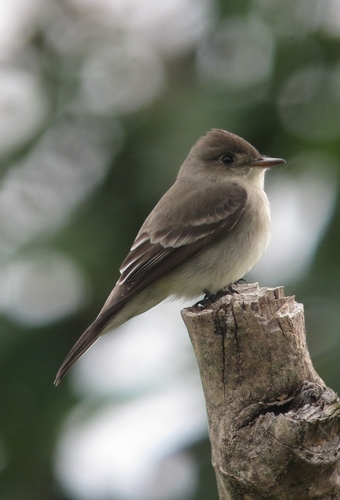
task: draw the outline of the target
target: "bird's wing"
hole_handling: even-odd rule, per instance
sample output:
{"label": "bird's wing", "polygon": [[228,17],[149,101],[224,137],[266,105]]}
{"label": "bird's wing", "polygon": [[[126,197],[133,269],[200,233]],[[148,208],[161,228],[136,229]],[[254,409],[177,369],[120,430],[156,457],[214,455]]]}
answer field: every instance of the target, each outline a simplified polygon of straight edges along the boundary
{"label": "bird's wing", "polygon": [[178,216],[176,221],[172,223],[144,225],[132,246],[120,269],[121,275],[113,294],[106,302],[96,319],[78,340],[69,353],[59,370],[55,382],[56,386],[69,369],[101,335],[112,319],[123,307],[129,300],[151,284],[191,258],[208,245],[216,241],[235,226],[243,213],[247,199],[247,194],[245,189],[237,183],[227,183],[229,184],[209,186],[209,197],[206,192],[198,201],[199,195],[195,190],[192,201],[186,196],[185,206],[181,207],[181,200],[172,208]]}
{"label": "bird's wing", "polygon": [[209,186],[209,197],[203,196],[197,204],[198,196],[195,192],[196,203],[190,203],[190,200],[186,199],[186,206],[194,207],[191,213],[187,216],[181,214],[181,206],[176,208],[179,215],[178,220],[161,228],[154,230],[147,227],[140,232],[133,244],[129,253],[120,268],[121,276],[117,284],[126,284],[126,295],[130,297],[185,262],[196,254],[202,249],[222,236],[233,228],[243,213],[247,198],[246,190],[237,183],[228,183],[228,185],[219,185]]}

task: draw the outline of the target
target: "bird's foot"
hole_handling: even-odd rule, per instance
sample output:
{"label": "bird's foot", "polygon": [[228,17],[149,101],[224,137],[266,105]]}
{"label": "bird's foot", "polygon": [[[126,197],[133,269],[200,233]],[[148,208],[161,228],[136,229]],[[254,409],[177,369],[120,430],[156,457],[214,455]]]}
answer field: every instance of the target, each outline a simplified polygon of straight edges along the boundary
{"label": "bird's foot", "polygon": [[227,293],[231,294],[235,293],[239,294],[239,292],[237,288],[236,287],[240,284],[248,284],[246,280],[243,278],[241,278],[235,282],[231,284],[227,287]]}
{"label": "bird's foot", "polygon": [[205,294],[203,301],[204,301],[208,300],[212,302],[226,294],[226,289],[222,289],[217,291],[218,292],[213,293],[206,289],[202,290]]}
{"label": "bird's foot", "polygon": [[236,287],[238,283],[239,282],[236,282],[231,284],[227,287],[226,292],[226,293],[231,295],[235,293],[238,294],[239,294],[239,292]]}
{"label": "bird's foot", "polygon": [[232,294],[236,293],[238,294],[239,292],[236,287],[239,283],[244,282],[246,283],[245,280],[241,279],[236,282],[229,285],[229,286],[214,293],[210,292],[209,290],[205,289],[203,291],[205,295],[204,296],[200,301],[195,304],[195,307],[201,310],[204,309],[208,302],[212,303],[223,296],[227,294]]}
{"label": "bird's foot", "polygon": [[225,293],[225,291],[219,291],[215,293],[213,293],[206,289],[203,290],[203,291],[205,295],[204,296],[200,301],[195,304],[195,307],[201,310],[204,309],[208,301],[209,303],[214,302],[217,298]]}
{"label": "bird's foot", "polygon": [[209,299],[213,299],[214,298],[214,294],[209,291],[210,290],[204,289],[203,291],[205,295],[204,296],[203,301],[205,301]]}
{"label": "bird's foot", "polygon": [[248,282],[243,278],[241,278],[234,283],[234,284],[238,285],[239,284],[243,284],[248,285]]}

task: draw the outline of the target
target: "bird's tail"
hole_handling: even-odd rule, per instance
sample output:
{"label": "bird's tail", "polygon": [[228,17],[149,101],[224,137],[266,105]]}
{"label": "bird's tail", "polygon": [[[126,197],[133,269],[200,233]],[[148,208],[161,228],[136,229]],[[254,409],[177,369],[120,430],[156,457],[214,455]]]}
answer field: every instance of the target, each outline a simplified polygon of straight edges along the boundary
{"label": "bird's tail", "polygon": [[57,373],[54,383],[55,386],[58,386],[60,382],[65,375],[77,360],[98,340],[102,332],[102,328],[98,325],[98,317],[81,336],[72,348],[63,362]]}
{"label": "bird's tail", "polygon": [[[65,375],[77,360],[104,334],[116,328],[131,318],[144,312],[153,307],[166,298],[169,294],[167,289],[153,287],[153,290],[146,289],[141,291],[136,287],[130,291],[128,285],[118,285],[114,288],[96,319],[82,335],[72,348],[61,366],[56,376],[54,383],[56,387]],[[124,307],[128,304],[128,307]]]}
{"label": "bird's tail", "polygon": [[128,316],[116,314],[122,310],[124,305],[124,301],[120,295],[118,289],[115,287],[95,321],[93,322],[81,336],[74,345],[63,362],[57,373],[54,383],[55,386],[58,386],[61,380],[77,360],[105,333],[116,328],[128,319]]}

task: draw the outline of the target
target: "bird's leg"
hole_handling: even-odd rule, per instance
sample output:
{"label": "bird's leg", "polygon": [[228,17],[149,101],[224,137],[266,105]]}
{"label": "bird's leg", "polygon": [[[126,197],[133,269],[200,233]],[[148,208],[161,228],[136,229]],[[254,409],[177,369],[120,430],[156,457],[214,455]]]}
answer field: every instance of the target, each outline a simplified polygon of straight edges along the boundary
{"label": "bird's leg", "polygon": [[229,292],[224,289],[218,290],[217,292],[213,293],[210,292],[206,289],[202,290],[204,291],[205,295],[203,300],[207,300],[214,301]]}
{"label": "bird's leg", "polygon": [[236,286],[242,280],[238,280],[238,281],[229,285],[229,286],[214,293],[210,292],[209,290],[205,289],[203,291],[205,295],[204,296],[200,301],[195,304],[195,307],[199,309],[204,309],[206,301],[213,302],[224,295],[227,294],[239,293],[237,289],[233,287]]}
{"label": "bird's leg", "polygon": [[236,293],[239,294],[239,292],[236,287],[238,283],[239,282],[237,282],[230,284],[227,288],[227,294],[232,294]]}
{"label": "bird's leg", "polygon": [[204,309],[205,306],[207,301],[209,301],[213,302],[217,297],[217,295],[221,292],[213,293],[206,289],[203,290],[203,291],[205,295],[204,295],[203,299],[202,299],[195,304],[195,307],[199,309]]}
{"label": "bird's leg", "polygon": [[235,283],[237,285],[242,283],[243,284],[248,285],[247,281],[243,278],[238,279]]}
{"label": "bird's leg", "polygon": [[247,285],[247,281],[243,278],[240,278],[240,279],[233,283],[229,285],[227,289],[227,293],[231,294],[235,293],[239,294],[239,291],[234,287],[242,283]]}

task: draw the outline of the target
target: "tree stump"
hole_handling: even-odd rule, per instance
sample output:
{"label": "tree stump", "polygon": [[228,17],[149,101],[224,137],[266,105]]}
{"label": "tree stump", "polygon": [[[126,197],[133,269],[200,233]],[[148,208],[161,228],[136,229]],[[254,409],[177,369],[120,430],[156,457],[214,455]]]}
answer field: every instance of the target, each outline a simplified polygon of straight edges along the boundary
{"label": "tree stump", "polygon": [[212,451],[212,460],[216,474],[220,500],[275,500],[340,499],[340,401],[335,393],[325,385],[313,368],[306,342],[303,306],[295,302],[294,297],[285,297],[283,287],[273,288],[259,288],[258,284],[236,286],[237,293],[227,293],[219,298],[205,300],[181,312],[190,336],[199,366],[206,402]]}

